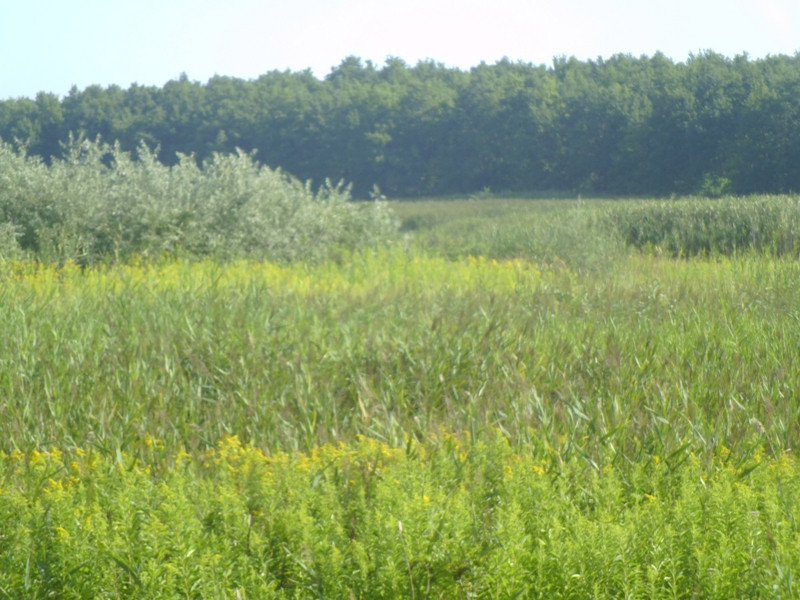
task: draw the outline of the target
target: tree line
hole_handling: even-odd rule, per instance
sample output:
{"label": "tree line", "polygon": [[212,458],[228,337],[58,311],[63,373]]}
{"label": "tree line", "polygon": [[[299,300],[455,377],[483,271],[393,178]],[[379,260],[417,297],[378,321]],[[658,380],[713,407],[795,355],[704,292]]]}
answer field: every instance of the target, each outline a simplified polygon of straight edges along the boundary
{"label": "tree line", "polygon": [[185,75],[160,87],[142,85],[74,88],[63,98],[47,93],[0,102],[0,138],[25,145],[28,153],[48,159],[60,156],[69,134],[119,142],[123,150],[133,150],[143,142],[158,151],[158,159],[167,165],[177,163],[180,154],[193,154],[200,160],[239,149],[253,153],[259,162],[320,183],[326,178],[354,182],[354,194],[364,197],[375,183],[390,197],[468,193],[489,188],[494,191],[561,191],[610,194],[736,193],[800,191],[800,54],[771,56],[755,60],[743,55],[730,58],[708,50],[678,63],[660,54],[638,57],[623,54],[588,61],[559,57],[547,66],[505,60],[460,71],[429,60],[412,65],[393,57],[381,65],[348,56],[322,80],[307,72],[271,71],[252,81],[217,75],[204,83],[189,80]]}

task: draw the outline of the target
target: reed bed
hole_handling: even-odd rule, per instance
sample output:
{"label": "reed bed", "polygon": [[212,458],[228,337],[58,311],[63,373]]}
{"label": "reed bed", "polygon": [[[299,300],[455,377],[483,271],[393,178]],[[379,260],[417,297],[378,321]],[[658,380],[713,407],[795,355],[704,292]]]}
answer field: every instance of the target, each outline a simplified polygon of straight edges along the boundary
{"label": "reed bed", "polygon": [[408,238],[402,243],[338,252],[334,260],[287,261],[152,258],[97,265],[5,259],[0,268],[0,529],[0,597],[226,598],[421,598],[425,597],[658,598],[794,597],[799,562],[796,498],[800,472],[794,456],[800,437],[800,296],[800,267],[792,254],[763,247],[678,254],[659,243],[628,245],[611,225],[658,202],[502,201],[498,204],[426,202],[396,207]]}

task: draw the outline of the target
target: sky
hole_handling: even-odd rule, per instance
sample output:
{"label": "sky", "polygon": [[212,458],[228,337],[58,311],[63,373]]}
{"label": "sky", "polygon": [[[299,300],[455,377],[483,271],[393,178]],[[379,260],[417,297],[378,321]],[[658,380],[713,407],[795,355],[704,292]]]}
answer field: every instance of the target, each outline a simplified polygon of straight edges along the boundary
{"label": "sky", "polygon": [[74,85],[80,90],[94,84],[128,87],[132,84],[161,86],[185,73],[191,80],[205,82],[215,75],[252,79],[273,70],[311,71],[321,79],[350,55],[382,65],[388,57],[398,57],[412,65],[423,59],[466,70],[482,62],[492,64],[503,58],[535,64],[552,64],[554,57],[573,56],[582,60],[606,58],[619,53],[650,56],[659,51],[679,63],[708,49],[731,57],[746,53],[752,58],[800,52],[800,0],[374,0],[0,0],[0,99],[36,96],[40,90],[64,97]]}

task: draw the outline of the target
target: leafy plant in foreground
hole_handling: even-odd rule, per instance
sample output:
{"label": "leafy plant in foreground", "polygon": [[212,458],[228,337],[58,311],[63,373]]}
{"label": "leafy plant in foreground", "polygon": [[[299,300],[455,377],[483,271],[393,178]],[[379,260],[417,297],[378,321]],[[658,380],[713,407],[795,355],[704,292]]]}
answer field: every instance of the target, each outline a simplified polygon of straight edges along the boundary
{"label": "leafy plant in foreground", "polygon": [[178,598],[201,596],[256,598],[345,598],[504,597],[561,598],[790,597],[800,554],[797,523],[800,470],[788,452],[770,459],[756,454],[748,464],[735,468],[723,452],[707,463],[692,455],[676,469],[659,460],[597,471],[576,455],[564,459],[542,444],[515,449],[497,432],[476,438],[445,433],[398,448],[364,436],[350,443],[323,444],[306,453],[270,453],[230,435],[199,455],[167,451],[158,440],[147,439],[149,457],[139,461],[125,452],[106,454],[94,448],[51,449],[0,456],[0,593],[9,597],[59,597]]}

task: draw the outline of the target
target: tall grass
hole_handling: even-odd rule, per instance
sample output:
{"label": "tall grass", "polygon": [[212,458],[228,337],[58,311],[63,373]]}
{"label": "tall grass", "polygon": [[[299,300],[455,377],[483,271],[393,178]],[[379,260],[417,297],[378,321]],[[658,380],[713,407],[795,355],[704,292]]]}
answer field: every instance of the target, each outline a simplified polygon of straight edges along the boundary
{"label": "tall grass", "polygon": [[698,255],[730,255],[747,252],[765,253],[775,256],[789,255],[797,258],[800,251],[800,198],[793,196],[784,197],[767,196],[744,198],[727,198],[712,200],[695,198],[655,202],[642,202],[611,213],[611,225],[627,244],[638,249],[662,252],[669,256],[685,258]]}
{"label": "tall grass", "polygon": [[665,200],[626,199],[622,200],[539,200],[517,199],[428,200],[398,203],[394,205],[401,222],[401,230],[411,235],[422,248],[451,257],[469,254],[500,258],[523,257],[533,261],[549,263],[565,262],[576,270],[598,269],[625,256],[626,248],[645,253],[655,253],[674,258],[688,258],[696,256],[730,256],[750,253],[797,257],[800,252],[800,199],[796,196],[755,196],[742,198],[684,198]]}
{"label": "tall grass", "polygon": [[579,452],[597,466],[690,451],[714,453],[722,445],[747,454],[758,441],[774,452],[797,446],[800,324],[797,299],[798,265],[790,260],[755,259],[672,263],[653,257],[633,257],[598,275],[579,275],[565,267],[539,268],[527,262],[468,258],[455,261],[398,251],[360,253],[344,264],[310,265],[242,262],[230,264],[175,262],[94,270],[25,266],[9,269],[3,280],[0,325],[9,340],[0,355],[0,382],[4,394],[2,448],[7,452],[55,443],[125,448],[148,435],[198,452],[233,432],[266,448],[310,450],[319,442],[347,441],[362,433],[399,445],[408,433],[422,438],[439,429],[477,432],[498,427],[519,444],[540,436],[565,454]]}
{"label": "tall grass", "polygon": [[613,201],[594,200],[588,201],[564,199],[557,200],[495,199],[446,200],[422,200],[391,203],[401,223],[400,228],[422,251],[452,258],[468,255],[499,259],[521,258],[538,264],[551,265],[568,265],[574,270],[581,271],[602,269],[625,254],[625,244],[615,230],[607,225],[608,213],[619,204]]}
{"label": "tall grass", "polygon": [[[335,260],[237,260],[133,258],[122,264],[76,265],[10,259],[0,263],[0,574],[0,597],[421,598],[425,597],[658,598],[794,597],[798,564],[797,465],[792,456],[800,441],[800,296],[800,267],[792,254],[764,245],[675,254],[661,242],[629,248],[619,231],[661,204],[648,202],[426,203],[398,205],[407,244],[337,251]],[[701,210],[703,202],[693,199],[668,210]]]}

